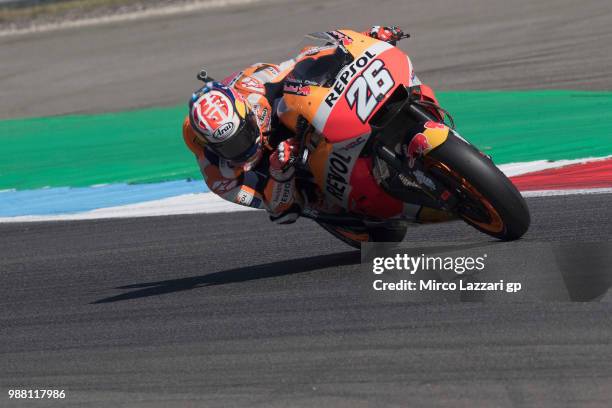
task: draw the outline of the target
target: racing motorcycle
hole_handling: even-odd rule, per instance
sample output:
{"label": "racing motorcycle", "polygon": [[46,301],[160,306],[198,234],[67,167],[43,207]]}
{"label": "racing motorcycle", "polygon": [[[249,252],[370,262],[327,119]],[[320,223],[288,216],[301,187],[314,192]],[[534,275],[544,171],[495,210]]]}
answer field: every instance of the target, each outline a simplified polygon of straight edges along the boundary
{"label": "racing motorcycle", "polygon": [[[363,242],[398,242],[404,239],[409,222],[440,222],[459,218],[482,232],[501,240],[515,240],[524,235],[530,224],[530,214],[524,199],[508,178],[495,166],[490,157],[480,151],[456,132],[451,115],[439,105],[432,89],[421,83],[414,72],[410,58],[395,46],[351,30],[339,30],[306,35],[300,51],[274,81],[266,84],[266,94],[278,101],[276,109],[279,120],[300,142],[299,152],[293,163],[296,169],[296,184],[305,200],[302,216],[313,220],[336,237],[358,249]],[[203,81],[212,80],[204,69],[197,77]]]}
{"label": "racing motorcycle", "polygon": [[[449,114],[439,106],[432,90],[421,83],[415,74],[409,57],[397,47],[351,30],[339,30],[306,35],[306,43],[294,60],[294,65],[282,81],[282,95],[277,110],[280,121],[294,132],[301,144],[295,164],[297,184],[307,201],[302,216],[311,218],[336,237],[355,247],[366,241],[398,242],[404,238],[408,222],[426,220],[425,213],[433,214],[432,222],[459,218],[484,233],[501,240],[516,240],[526,233],[530,223],[530,214],[524,199],[512,183],[494,164],[491,159],[458,134]],[[419,214],[410,213],[409,209],[418,209]]]}

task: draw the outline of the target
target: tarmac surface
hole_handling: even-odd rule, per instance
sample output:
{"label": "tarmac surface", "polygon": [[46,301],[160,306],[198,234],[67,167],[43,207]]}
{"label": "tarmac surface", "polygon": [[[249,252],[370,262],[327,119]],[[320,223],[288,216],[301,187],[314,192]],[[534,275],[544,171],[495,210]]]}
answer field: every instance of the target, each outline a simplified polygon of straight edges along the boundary
{"label": "tarmac surface", "polygon": [[[65,388],[68,398],[56,406],[100,407],[115,406],[224,406],[282,407],[336,406],[345,407],[414,406],[471,407],[575,406],[607,407],[612,399],[612,305],[609,294],[600,301],[573,303],[563,293],[553,301],[491,301],[463,303],[450,300],[399,301],[388,295],[375,296],[359,264],[361,255],[305,219],[292,226],[274,227],[261,212],[73,222],[56,222],[0,225],[0,327],[0,383],[3,388]],[[528,198],[534,224],[523,240],[513,243],[497,243],[460,222],[411,228],[406,239],[417,245],[423,240],[467,242],[489,250],[528,247],[543,242],[572,243],[610,241],[611,195]],[[48,401],[13,402],[11,406],[49,406]],[[520,265],[506,250],[504,262]],[[517,268],[517,275],[504,278],[529,281]],[[532,253],[525,263],[537,262]],[[519,248],[514,256],[526,256]],[[549,286],[559,285],[551,278]]]}

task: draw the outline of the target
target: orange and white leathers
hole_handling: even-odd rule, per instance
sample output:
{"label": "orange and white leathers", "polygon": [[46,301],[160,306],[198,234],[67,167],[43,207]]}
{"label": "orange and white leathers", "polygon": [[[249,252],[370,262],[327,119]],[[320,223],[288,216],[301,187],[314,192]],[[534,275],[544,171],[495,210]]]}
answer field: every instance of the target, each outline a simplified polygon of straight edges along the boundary
{"label": "orange and white leathers", "polygon": [[[238,204],[255,208],[264,208],[273,216],[277,216],[289,210],[300,199],[295,187],[295,181],[293,177],[285,181],[279,181],[255,171],[252,163],[244,163],[238,164],[229,162],[197,143],[196,135],[187,117],[183,124],[183,137],[187,146],[195,155],[205,182],[211,191],[228,201]],[[230,77],[223,81],[228,86],[239,92],[249,103],[256,117],[262,136],[263,154],[269,155],[273,149],[267,145],[266,136],[271,128],[273,109],[266,97],[264,84],[277,78],[282,70],[276,65],[259,63],[251,66],[239,73]]]}

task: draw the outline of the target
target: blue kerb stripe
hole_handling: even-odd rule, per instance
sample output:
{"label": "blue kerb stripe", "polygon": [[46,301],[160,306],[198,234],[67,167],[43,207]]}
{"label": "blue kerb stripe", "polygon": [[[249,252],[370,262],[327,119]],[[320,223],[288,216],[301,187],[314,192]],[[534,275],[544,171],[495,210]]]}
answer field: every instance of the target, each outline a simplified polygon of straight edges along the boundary
{"label": "blue kerb stripe", "polygon": [[88,211],[96,209],[137,203],[167,198],[184,194],[205,192],[209,191],[204,183],[200,181],[174,181],[170,182],[132,185],[126,184],[113,184],[96,187],[76,188],[65,187],[18,191],[6,191],[0,192],[0,217],[7,217],[29,215],[47,215],[71,213]]}

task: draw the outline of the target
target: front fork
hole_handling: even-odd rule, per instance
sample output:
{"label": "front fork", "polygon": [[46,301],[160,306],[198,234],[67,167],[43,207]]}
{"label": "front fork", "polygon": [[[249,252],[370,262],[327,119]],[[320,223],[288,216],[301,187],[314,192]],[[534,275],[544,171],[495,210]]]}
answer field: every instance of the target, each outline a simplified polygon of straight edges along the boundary
{"label": "front fork", "polygon": [[392,191],[387,191],[391,194],[404,201],[428,207],[451,212],[457,203],[453,194],[448,190],[446,186],[434,177],[430,177],[428,169],[425,168],[423,159],[416,160],[412,168],[408,169],[400,157],[393,151],[383,144],[379,144],[376,149],[379,158],[396,171],[400,179],[404,178],[408,179],[405,184],[411,183],[418,185],[419,189],[410,189],[409,194],[399,196]]}
{"label": "front fork", "polygon": [[[398,156],[395,150],[388,146],[380,139],[374,146],[377,156],[396,172],[398,176],[407,185],[417,185],[418,189],[410,188],[403,188],[388,192],[403,201],[453,213],[458,204],[458,199],[452,190],[443,181],[445,177],[436,177],[436,167],[431,165],[427,156],[429,152],[442,144],[450,137],[458,137],[467,143],[455,130],[445,125],[439,124],[439,120],[430,113],[411,103],[408,107],[411,116],[421,123],[425,124],[429,123],[432,125],[424,125],[425,129],[412,136],[407,145],[407,151]],[[401,142],[403,147],[405,142]]]}

